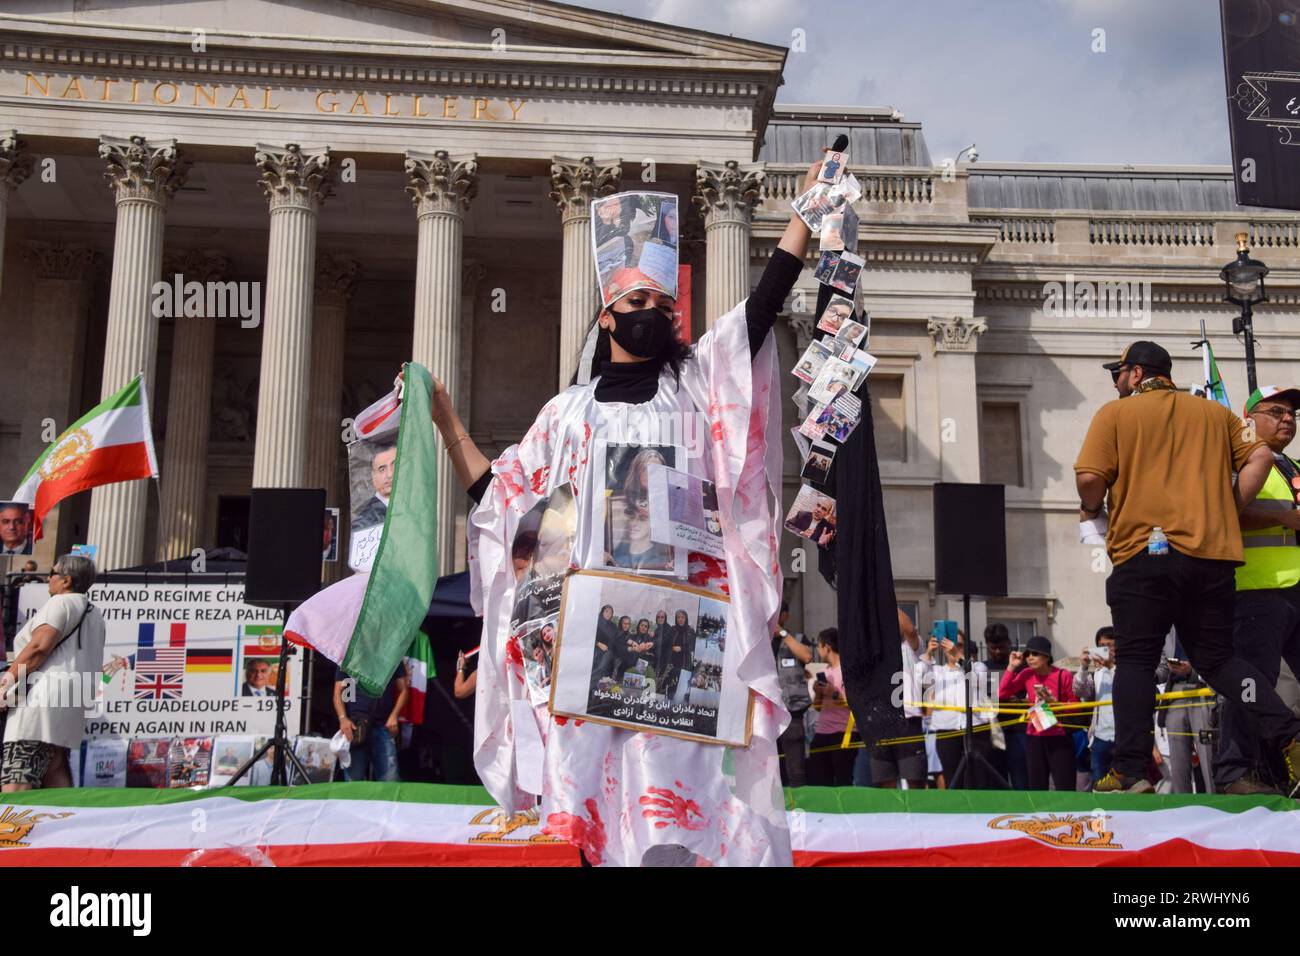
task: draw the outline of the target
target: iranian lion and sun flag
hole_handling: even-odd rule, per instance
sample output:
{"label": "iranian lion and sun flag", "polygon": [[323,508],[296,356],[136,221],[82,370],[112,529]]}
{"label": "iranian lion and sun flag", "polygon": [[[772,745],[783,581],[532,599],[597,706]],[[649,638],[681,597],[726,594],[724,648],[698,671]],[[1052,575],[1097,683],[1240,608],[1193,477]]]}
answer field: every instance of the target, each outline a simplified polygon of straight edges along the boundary
{"label": "iranian lion and sun flag", "polygon": [[[434,661],[428,639],[419,628],[427,611],[437,575],[436,518],[432,505],[437,472],[432,427],[404,428],[400,407],[403,394],[396,389],[357,416],[357,428],[363,439],[397,431],[399,481],[396,476],[380,551],[369,573],[355,575],[319,593],[295,612],[285,630],[291,640],[311,646],[352,674],[364,690],[379,696],[401,659],[407,658],[411,691],[406,717],[413,723],[422,723],[425,696]],[[67,428],[31,466],[12,499],[28,504],[33,516],[34,541],[42,538],[44,517],[61,501],[78,492],[113,483],[159,477],[144,376],[142,372]],[[172,632],[166,644],[141,643],[134,661],[138,693],[161,698],[179,697],[182,672],[200,667],[203,662],[187,660],[182,633]],[[406,366],[404,397],[426,424],[430,421],[431,377],[424,367],[414,364]]]}

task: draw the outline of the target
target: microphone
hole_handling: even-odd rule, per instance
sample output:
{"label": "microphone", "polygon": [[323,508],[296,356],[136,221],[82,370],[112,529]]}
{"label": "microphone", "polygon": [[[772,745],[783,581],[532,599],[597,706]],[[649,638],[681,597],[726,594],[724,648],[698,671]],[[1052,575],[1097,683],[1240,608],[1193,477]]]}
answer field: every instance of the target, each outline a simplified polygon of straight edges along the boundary
{"label": "microphone", "polygon": [[831,147],[831,151],[836,152],[843,152],[847,147],[849,140],[846,134],[841,133],[835,139]]}

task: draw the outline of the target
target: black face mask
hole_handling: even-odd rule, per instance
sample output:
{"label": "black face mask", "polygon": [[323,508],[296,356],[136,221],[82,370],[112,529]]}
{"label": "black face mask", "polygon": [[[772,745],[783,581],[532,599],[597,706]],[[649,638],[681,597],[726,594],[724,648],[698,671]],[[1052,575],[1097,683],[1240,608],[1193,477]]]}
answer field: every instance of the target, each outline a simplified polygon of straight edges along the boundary
{"label": "black face mask", "polygon": [[648,308],[629,312],[613,313],[616,325],[610,334],[615,342],[632,355],[641,358],[657,358],[665,355],[673,339],[672,319],[658,309]]}

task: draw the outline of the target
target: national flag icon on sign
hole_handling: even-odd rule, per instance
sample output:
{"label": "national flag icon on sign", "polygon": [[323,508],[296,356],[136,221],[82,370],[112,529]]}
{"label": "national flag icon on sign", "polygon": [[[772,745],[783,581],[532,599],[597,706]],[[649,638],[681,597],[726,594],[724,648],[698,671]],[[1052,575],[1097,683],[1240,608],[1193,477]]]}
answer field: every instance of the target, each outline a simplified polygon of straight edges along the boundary
{"label": "national flag icon on sign", "polygon": [[143,622],[138,625],[137,651],[135,658],[135,699],[182,699],[183,677],[186,668],[185,623],[170,623],[166,643],[161,643],[154,622]]}
{"label": "national flag icon on sign", "polygon": [[186,649],[185,672],[210,673],[228,673],[233,669],[234,655],[234,648],[196,648],[192,647]]}

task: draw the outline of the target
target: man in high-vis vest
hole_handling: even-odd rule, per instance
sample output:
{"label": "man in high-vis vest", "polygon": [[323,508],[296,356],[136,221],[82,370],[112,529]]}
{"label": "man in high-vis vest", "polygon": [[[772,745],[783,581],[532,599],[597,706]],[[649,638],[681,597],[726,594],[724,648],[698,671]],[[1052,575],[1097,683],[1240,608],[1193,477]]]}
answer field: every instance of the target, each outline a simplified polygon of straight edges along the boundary
{"label": "man in high-vis vest", "polygon": [[[1253,422],[1257,437],[1269,446],[1275,462],[1257,498],[1241,514],[1244,564],[1236,569],[1236,602],[1234,616],[1234,646],[1236,655],[1257,667],[1271,684],[1276,686],[1283,658],[1294,671],[1300,670],[1300,546],[1297,539],[1300,523],[1297,501],[1300,494],[1300,465],[1283,452],[1296,436],[1296,409],[1300,407],[1300,389],[1265,386],[1255,390],[1245,405],[1245,415]],[[1234,794],[1277,793],[1274,783],[1286,784],[1285,768],[1270,765],[1257,738],[1243,718],[1241,703],[1226,697],[1221,717],[1222,742],[1215,763],[1215,781],[1218,792]]]}

